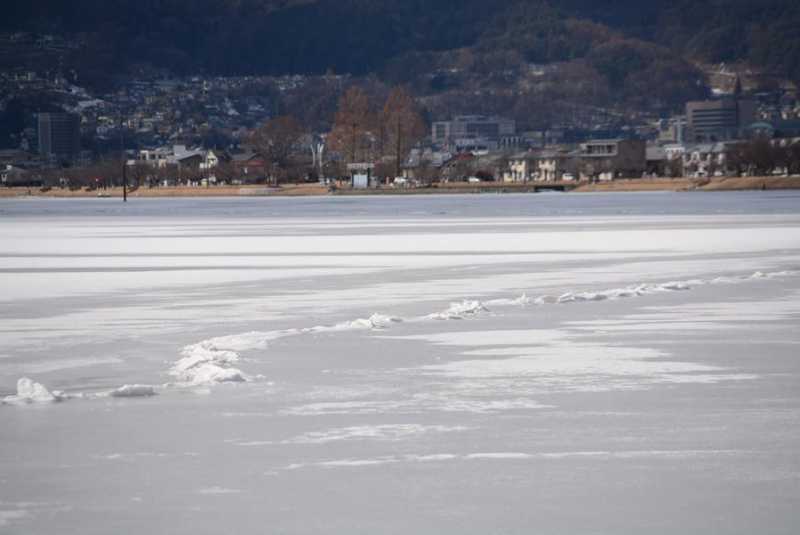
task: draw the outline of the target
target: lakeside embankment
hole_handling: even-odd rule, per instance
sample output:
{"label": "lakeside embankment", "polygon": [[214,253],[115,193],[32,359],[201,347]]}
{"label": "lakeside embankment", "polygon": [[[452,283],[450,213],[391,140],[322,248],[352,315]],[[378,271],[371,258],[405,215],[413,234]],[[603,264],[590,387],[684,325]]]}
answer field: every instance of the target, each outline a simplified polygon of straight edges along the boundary
{"label": "lakeside embankment", "polygon": [[768,177],[718,177],[711,179],[691,179],[687,178],[665,179],[625,179],[593,184],[583,184],[572,191],[579,192],[625,192],[648,191],[733,191],[758,190],[800,189],[800,177],[781,177],[772,176]]}
{"label": "lakeside embankment", "polygon": [[[325,186],[317,184],[293,184],[276,187],[254,186],[175,187],[138,188],[128,193],[130,198],[181,197],[287,196],[360,195],[401,195],[495,193],[532,193],[548,184],[518,184],[498,182],[488,182],[480,184],[449,183],[427,188],[386,188],[362,190],[338,189],[332,192]],[[565,185],[575,192],[626,192],[649,191],[723,191],[800,189],[800,177],[719,177],[711,179],[692,179],[686,178],[664,179],[625,179],[593,184]],[[45,191],[34,188],[17,187],[13,188],[0,188],[0,197],[20,197],[29,196],[67,198],[80,197],[122,197],[122,189],[117,187],[104,190],[74,190],[55,188]]]}

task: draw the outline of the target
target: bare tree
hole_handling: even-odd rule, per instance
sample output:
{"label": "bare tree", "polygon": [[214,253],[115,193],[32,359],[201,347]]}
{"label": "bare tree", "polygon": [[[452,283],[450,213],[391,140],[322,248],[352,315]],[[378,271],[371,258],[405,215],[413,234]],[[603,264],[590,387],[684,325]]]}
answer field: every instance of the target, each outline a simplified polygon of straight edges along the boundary
{"label": "bare tree", "polygon": [[788,153],[788,170],[790,174],[800,174],[800,140],[787,147]]}
{"label": "bare tree", "polygon": [[279,176],[291,167],[291,159],[304,132],[303,128],[295,118],[287,115],[277,117],[268,121],[258,128],[252,137],[252,143],[256,149],[263,157],[272,177],[273,181],[277,182]]}
{"label": "bare tree", "polygon": [[771,174],[776,165],[775,158],[775,152],[771,142],[765,138],[756,138],[746,145],[746,154],[754,174],[759,175]]}
{"label": "bare tree", "polygon": [[394,161],[395,169],[395,176],[400,176],[402,163],[412,148],[426,133],[426,125],[411,95],[405,88],[397,87],[390,94],[386,102],[381,115],[381,124],[390,153]]}
{"label": "bare tree", "polygon": [[416,176],[417,180],[426,185],[429,185],[440,180],[441,170],[438,168],[432,165],[430,161],[424,160],[417,169]]}
{"label": "bare tree", "polygon": [[153,172],[153,168],[146,163],[142,162],[136,162],[131,165],[128,165],[127,172],[128,178],[133,181],[133,189],[138,189],[141,185],[142,182],[146,181],[150,184],[150,177]]}
{"label": "bare tree", "polygon": [[239,171],[233,163],[228,161],[218,163],[220,164],[213,168],[213,173],[219,183],[231,184],[235,180],[239,178]]}
{"label": "bare tree", "polygon": [[745,173],[754,176],[768,175],[778,168],[787,167],[792,157],[785,153],[783,148],[775,146],[770,139],[759,137],[752,140],[730,146],[726,152],[726,163],[737,174]]}
{"label": "bare tree", "polygon": [[735,144],[727,146],[725,154],[726,171],[736,176],[741,176],[746,171],[747,161],[746,163],[747,158],[742,144]]}
{"label": "bare tree", "polygon": [[773,145],[772,151],[773,155],[773,162],[776,170],[782,173],[787,173],[788,175],[792,159],[790,147],[782,144]]}
{"label": "bare tree", "polygon": [[683,166],[681,158],[672,158],[667,161],[665,168],[665,173],[668,177],[672,178],[683,177]]}
{"label": "bare tree", "polygon": [[96,162],[90,167],[78,170],[74,173],[75,179],[70,182],[78,185],[82,183],[93,184],[93,187],[100,187],[104,188],[117,186],[122,184],[122,168],[118,159],[108,159]]}

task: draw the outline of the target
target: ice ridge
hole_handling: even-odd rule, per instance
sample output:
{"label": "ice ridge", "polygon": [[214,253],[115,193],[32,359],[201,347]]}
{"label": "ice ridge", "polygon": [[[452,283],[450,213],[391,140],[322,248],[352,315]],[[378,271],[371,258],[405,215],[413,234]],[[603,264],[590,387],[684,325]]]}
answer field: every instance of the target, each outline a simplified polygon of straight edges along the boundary
{"label": "ice ridge", "polygon": [[182,353],[183,357],[174,364],[169,373],[178,379],[180,383],[192,385],[247,381],[248,377],[234,365],[241,361],[239,352],[254,349],[264,349],[270,341],[285,337],[321,333],[332,333],[359,330],[382,330],[404,321],[442,321],[466,319],[489,311],[489,307],[565,304],[630,298],[668,292],[687,291],[696,286],[732,283],[794,275],[800,273],[797,269],[770,273],[758,272],[747,275],[641,284],[598,291],[568,292],[556,296],[546,295],[532,298],[524,294],[516,298],[500,298],[487,301],[469,300],[454,302],[445,310],[405,320],[401,318],[379,314],[330,325],[323,325],[279,331],[254,332],[214,338],[184,347]]}
{"label": "ice ridge", "polygon": [[57,391],[51,392],[44,386],[40,383],[36,382],[31,379],[26,377],[22,377],[17,382],[17,395],[6,396],[3,400],[3,404],[21,405],[35,403],[47,403],[61,401],[63,397],[62,393]]}
{"label": "ice ridge", "polygon": [[465,301],[451,303],[450,307],[443,311],[431,314],[425,317],[425,319],[440,320],[456,320],[463,319],[467,316],[472,316],[489,310],[481,301],[473,300],[463,300]]}
{"label": "ice ridge", "polygon": [[[401,318],[377,313],[367,318],[360,318],[335,324],[264,332],[256,331],[207,339],[184,347],[181,352],[181,358],[173,363],[168,373],[175,378],[178,386],[194,386],[247,381],[249,377],[237,367],[241,360],[240,352],[266,348],[271,341],[286,337],[319,333],[332,333],[359,330],[382,330],[404,321],[461,320],[489,311],[489,307],[544,305],[557,305],[629,298],[667,292],[686,291],[698,286],[722,284],[733,284],[756,280],[766,280],[783,277],[800,275],[800,270],[793,269],[773,272],[757,271],[751,274],[634,285],[597,291],[567,292],[557,296],[547,295],[532,298],[524,294],[516,298],[500,298],[487,301],[469,300],[454,302],[445,310],[405,320]],[[36,403],[49,403],[75,398],[117,397],[121,398],[144,397],[156,395],[156,388],[149,385],[127,384],[110,391],[98,394],[67,394],[57,391],[49,391],[45,386],[25,376],[17,381],[17,394],[4,397],[1,403],[11,405],[22,405]]]}

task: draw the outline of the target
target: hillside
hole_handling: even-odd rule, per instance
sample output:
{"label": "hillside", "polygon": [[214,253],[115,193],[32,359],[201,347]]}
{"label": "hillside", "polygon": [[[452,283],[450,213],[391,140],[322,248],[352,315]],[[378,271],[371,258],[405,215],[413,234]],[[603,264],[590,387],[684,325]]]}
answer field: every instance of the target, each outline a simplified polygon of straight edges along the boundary
{"label": "hillside", "polygon": [[800,21],[800,3],[790,0],[684,0],[639,2],[632,0],[500,0],[484,2],[473,0],[195,0],[189,4],[183,0],[28,0],[12,0],[10,14],[0,24],[3,29],[87,33],[97,37],[92,44],[122,61],[151,61],[178,70],[205,70],[221,73],[318,73],[330,69],[361,74],[379,69],[395,56],[413,51],[444,50],[476,45],[484,36],[501,34],[511,16],[521,35],[510,36],[525,53],[547,59],[562,45],[567,44],[565,54],[580,53],[581,39],[550,32],[541,25],[543,21],[575,19],[588,20],[633,37],[663,45],[675,51],[711,61],[747,60],[800,79],[800,42],[796,30]]}
{"label": "hillside", "polygon": [[65,60],[66,67],[74,69],[81,84],[99,89],[112,87],[117,80],[159,70],[176,74],[261,75],[345,73],[376,78],[387,84],[408,84],[422,98],[433,117],[468,111],[512,114],[528,127],[550,127],[568,115],[570,124],[620,125],[639,113],[665,113],[679,109],[686,100],[708,95],[708,82],[698,63],[740,62],[783,78],[800,82],[800,3],[793,0],[651,0],[645,3],[632,0],[297,0],[72,0],[12,0],[12,16],[0,20],[0,30],[68,34],[81,41],[81,48]]}

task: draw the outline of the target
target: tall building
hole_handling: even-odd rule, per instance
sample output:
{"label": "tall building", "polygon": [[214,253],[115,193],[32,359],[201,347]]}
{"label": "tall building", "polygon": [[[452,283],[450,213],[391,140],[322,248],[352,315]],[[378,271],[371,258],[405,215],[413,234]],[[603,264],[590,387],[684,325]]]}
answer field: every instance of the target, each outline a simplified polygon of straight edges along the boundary
{"label": "tall building", "polygon": [[514,120],[497,117],[475,115],[457,116],[450,121],[443,121],[432,123],[432,140],[434,144],[447,147],[479,145],[498,146],[503,139],[515,136],[516,132],[516,124]]}
{"label": "tall building", "polygon": [[39,151],[42,156],[49,159],[72,161],[76,159],[80,152],[80,117],[74,114],[66,113],[39,113],[38,118],[38,129]]}
{"label": "tall building", "polygon": [[756,105],[754,101],[734,99],[728,99],[688,102],[686,106],[687,123],[691,141],[722,141],[740,138],[744,129],[756,120]]}

